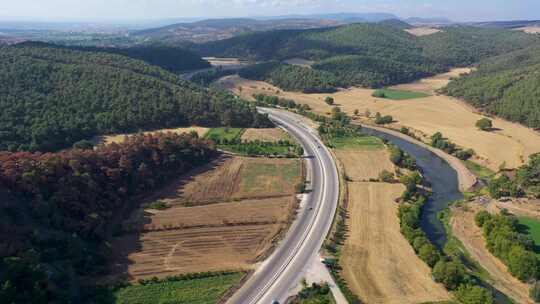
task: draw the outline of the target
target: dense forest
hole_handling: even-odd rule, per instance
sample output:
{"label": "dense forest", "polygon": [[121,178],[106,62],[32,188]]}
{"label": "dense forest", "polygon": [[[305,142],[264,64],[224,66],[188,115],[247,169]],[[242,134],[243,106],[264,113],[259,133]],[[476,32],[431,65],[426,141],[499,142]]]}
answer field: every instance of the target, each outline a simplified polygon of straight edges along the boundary
{"label": "dense forest", "polygon": [[486,29],[471,27],[449,27],[436,34],[420,37],[413,36],[398,26],[382,24],[353,24],[338,27],[312,30],[286,30],[247,34],[224,40],[199,45],[192,47],[203,55],[240,57],[260,61],[278,61],[298,57],[315,61],[313,69],[287,68],[273,64],[271,71],[261,75],[261,70],[256,66],[257,72],[245,72],[244,75],[256,75],[255,79],[268,80],[284,89],[300,91],[310,91],[320,85],[326,86],[343,87],[358,85],[369,87],[378,87],[407,82],[445,71],[450,67],[459,66],[467,66],[486,58],[527,47],[539,41],[537,37],[520,32],[502,29]]}
{"label": "dense forest", "polygon": [[267,117],[258,114],[253,106],[239,100],[228,93],[203,89],[160,68],[123,56],[105,53],[26,45],[0,48],[0,150],[52,151],[67,147],[80,140],[104,133],[127,132],[195,124],[205,126],[228,126],[247,127],[270,126]]}
{"label": "dense forest", "polygon": [[146,45],[126,47],[94,47],[72,46],[68,46],[31,41],[18,44],[19,47],[31,47],[56,48],[70,50],[91,52],[93,53],[98,52],[121,55],[135,59],[144,61],[149,64],[158,66],[167,70],[173,73],[178,73],[191,70],[202,69],[211,67],[210,63],[202,58],[197,54],[191,51],[178,47],[155,45]]}
{"label": "dense forest", "polygon": [[460,98],[489,113],[494,114],[512,121],[519,122],[533,128],[540,128],[540,76],[538,72],[540,68],[540,46],[535,46],[523,50],[519,50],[483,61],[474,73],[454,80],[442,91],[446,94]]}
{"label": "dense forest", "polygon": [[133,136],[121,145],[115,144],[88,150],[72,150],[58,153],[0,152],[0,228],[0,303],[85,303],[90,296],[96,295],[96,289],[89,277],[106,274],[108,269],[106,259],[111,253],[107,240],[114,232],[115,223],[125,214],[137,206],[139,201],[138,196],[155,189],[171,178],[186,172],[195,166],[208,162],[216,154],[213,144],[194,135],[157,134]]}

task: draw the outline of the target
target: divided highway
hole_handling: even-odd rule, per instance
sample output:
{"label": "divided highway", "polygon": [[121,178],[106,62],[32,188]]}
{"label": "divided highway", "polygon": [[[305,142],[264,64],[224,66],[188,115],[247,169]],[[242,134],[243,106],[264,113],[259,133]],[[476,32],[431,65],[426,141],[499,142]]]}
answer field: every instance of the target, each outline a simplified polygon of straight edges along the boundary
{"label": "divided highway", "polygon": [[250,278],[231,298],[227,303],[236,304],[271,304],[275,302],[284,303],[291,288],[296,286],[312,258],[317,255],[331,227],[337,207],[339,195],[339,179],[336,165],[329,151],[318,137],[317,132],[301,122],[302,118],[295,114],[274,109],[260,108],[260,112],[269,114],[271,120],[288,131],[303,147],[307,156],[309,182],[306,187],[309,191],[306,206],[300,210],[297,219],[274,253],[264,262]]}

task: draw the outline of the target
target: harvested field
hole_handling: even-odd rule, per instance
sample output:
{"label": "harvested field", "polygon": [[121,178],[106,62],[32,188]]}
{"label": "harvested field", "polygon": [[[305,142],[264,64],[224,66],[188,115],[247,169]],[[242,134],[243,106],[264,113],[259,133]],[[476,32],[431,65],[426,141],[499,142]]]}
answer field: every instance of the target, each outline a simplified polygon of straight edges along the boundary
{"label": "harvested field", "polygon": [[415,36],[426,36],[431,35],[436,33],[441,32],[441,30],[436,28],[426,27],[418,27],[410,29],[405,29],[405,31]]}
{"label": "harvested field", "polygon": [[413,249],[401,234],[397,214],[398,205],[394,201],[404,190],[403,185],[376,183],[349,183],[349,235],[342,250],[341,263],[343,267],[343,275],[351,289],[367,303],[418,303],[443,301],[451,298],[443,286],[435,283],[432,279],[429,267],[417,257]]}
{"label": "harvested field", "polygon": [[147,232],[140,235],[136,234],[129,234],[115,239],[112,245],[115,250],[116,262],[115,273],[129,280],[134,280],[142,278],[150,278],[154,276],[161,278],[174,275],[196,272],[215,271],[226,269],[237,270],[248,269],[271,247],[273,239],[277,237],[282,228],[281,224],[265,224],[261,225],[222,226],[205,228],[183,229],[177,229]]}
{"label": "harvested field", "polygon": [[397,90],[415,91],[418,92],[423,92],[429,94],[435,94],[437,90],[442,88],[446,86],[451,79],[459,77],[463,74],[468,74],[472,72],[472,68],[454,68],[450,72],[437,75],[431,77],[422,79],[418,81],[408,84],[403,84],[390,87]]}
{"label": "harvested field", "polygon": [[289,219],[290,211],[295,202],[294,196],[289,197],[245,200],[234,202],[228,202],[191,207],[176,206],[166,210],[140,210],[133,213],[129,219],[124,222],[123,226],[126,232],[133,231],[155,231],[177,229],[184,229],[204,227],[213,227],[227,225],[242,225],[247,223],[256,224],[286,224]]}
{"label": "harvested field", "polygon": [[164,187],[162,191],[148,198],[148,202],[159,200],[166,202],[169,206],[182,205],[192,206],[244,199],[279,197],[295,194],[295,185],[301,181],[302,169],[301,161],[296,159],[273,159],[238,157],[223,157],[197,172],[193,176],[178,180]]}
{"label": "harvested field", "polygon": [[451,224],[453,235],[460,240],[473,259],[477,261],[491,276],[493,286],[505,294],[519,303],[535,303],[528,297],[528,292],[529,288],[527,284],[521,282],[509,273],[506,266],[497,258],[490,253],[486,247],[485,240],[483,236],[482,231],[476,224],[474,219],[477,212],[485,208],[475,203],[467,204],[467,208],[452,208],[452,215]]}
{"label": "harvested field", "polygon": [[268,142],[277,142],[280,140],[290,139],[286,132],[279,128],[258,129],[254,129],[250,128],[251,129],[246,129],[241,138],[244,141],[254,141],[256,140]]}
{"label": "harvested field", "polygon": [[505,209],[511,213],[517,216],[528,217],[534,218],[540,220],[540,204],[538,200],[532,199],[514,199],[509,202],[503,202],[496,200],[492,200],[489,206],[490,210],[494,210],[499,211]]}
{"label": "harvested field", "polygon": [[301,160],[291,159],[268,159],[224,156],[207,166],[182,177],[148,198],[143,206],[148,206],[151,202],[161,201],[171,208],[163,210],[144,209],[136,210],[121,226],[120,235],[112,241],[115,259],[112,272],[127,280],[134,280],[156,276],[160,278],[187,273],[226,270],[242,270],[249,269],[272,249],[275,241],[284,233],[294,217],[297,204],[294,185],[302,180],[302,167]]}
{"label": "harvested field", "polygon": [[385,150],[368,150],[364,151],[352,150],[336,150],[335,153],[337,157],[342,164],[346,171],[347,177],[353,181],[368,181],[371,179],[378,179],[380,173],[384,170],[391,172],[395,172],[395,168],[389,159],[389,153]]}
{"label": "harvested field", "polygon": [[[460,146],[474,149],[478,156],[477,162],[496,171],[502,163],[508,168],[517,168],[526,162],[529,155],[540,151],[540,135],[532,129],[497,118],[493,118],[494,126],[499,130],[491,132],[479,131],[475,126],[476,121],[485,116],[478,113],[471,107],[465,103],[447,96],[432,96],[416,100],[403,101],[379,99],[371,96],[374,90],[359,88],[353,88],[337,92],[333,94],[306,94],[294,92],[284,92],[264,82],[246,80],[234,75],[220,79],[221,86],[234,92],[251,101],[254,93],[271,94],[285,98],[290,98],[301,104],[307,104],[316,112],[322,114],[329,114],[332,108],[323,101],[328,96],[332,96],[338,105],[351,116],[356,108],[363,114],[367,109],[373,114],[379,112],[385,115],[392,115],[398,123],[394,127],[405,126],[426,136],[430,136],[437,132],[442,132],[444,136]],[[412,85],[420,91],[432,91],[445,85],[451,77],[467,71],[460,69],[408,85],[394,87],[400,89],[412,90]]]}
{"label": "harvested field", "polygon": [[[202,127],[198,127],[192,126],[194,127],[181,128],[167,129],[155,130],[157,131],[142,132],[145,134],[155,134],[160,132],[165,133],[171,132],[176,134],[187,133],[194,131],[198,133],[199,137],[203,137],[207,133],[209,129]],[[124,142],[126,136],[135,135],[136,134],[121,134],[102,136],[96,137],[93,141],[99,144],[103,144],[120,143]]]}

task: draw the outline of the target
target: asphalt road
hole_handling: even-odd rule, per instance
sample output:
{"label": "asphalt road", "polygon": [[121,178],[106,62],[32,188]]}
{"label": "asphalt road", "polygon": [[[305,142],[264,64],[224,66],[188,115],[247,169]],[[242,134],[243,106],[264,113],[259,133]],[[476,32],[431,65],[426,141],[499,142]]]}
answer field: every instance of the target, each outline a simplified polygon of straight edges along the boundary
{"label": "asphalt road", "polygon": [[336,165],[329,151],[318,137],[316,131],[303,124],[301,118],[295,114],[289,112],[272,109],[260,108],[260,112],[267,113],[274,122],[288,131],[304,148],[309,170],[310,183],[307,184],[308,194],[306,206],[300,210],[297,219],[293,224],[285,238],[271,256],[266,260],[246,283],[231,298],[227,303],[242,304],[253,304],[257,303],[272,304],[275,300],[284,303],[290,289],[295,287],[300,280],[303,272],[320,249],[331,227],[337,207],[339,194],[339,179]]}

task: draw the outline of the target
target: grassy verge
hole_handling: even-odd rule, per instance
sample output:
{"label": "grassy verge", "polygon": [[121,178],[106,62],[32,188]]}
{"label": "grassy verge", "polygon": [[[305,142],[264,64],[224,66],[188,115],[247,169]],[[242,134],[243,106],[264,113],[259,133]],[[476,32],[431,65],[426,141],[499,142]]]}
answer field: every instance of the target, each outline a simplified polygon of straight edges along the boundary
{"label": "grassy verge", "polygon": [[423,98],[431,96],[431,95],[424,93],[399,90],[387,89],[378,89],[380,90],[376,90],[373,94],[374,97],[383,98],[394,100],[405,100]]}
{"label": "grassy verge", "polygon": [[465,166],[474,174],[480,178],[488,180],[490,180],[496,173],[491,170],[488,168],[469,160],[465,161],[464,162]]}
{"label": "grassy verge", "polygon": [[379,138],[370,136],[347,136],[345,137],[336,137],[329,140],[329,144],[332,148],[339,149],[354,149],[375,150],[379,150],[384,148],[384,143]]}
{"label": "grassy verge", "polygon": [[329,288],[328,284],[318,285],[320,284],[312,284],[311,286],[307,286],[302,289],[296,298],[292,300],[291,304],[334,304],[336,303]]}
{"label": "grassy verge", "polygon": [[222,296],[231,288],[240,282],[245,274],[240,272],[211,273],[189,276],[174,277],[163,280],[155,280],[144,281],[140,284],[131,285],[115,290],[108,300],[99,303],[132,304],[176,303],[205,304],[213,304],[218,303]]}

